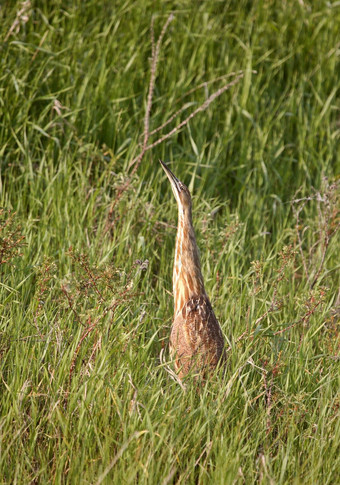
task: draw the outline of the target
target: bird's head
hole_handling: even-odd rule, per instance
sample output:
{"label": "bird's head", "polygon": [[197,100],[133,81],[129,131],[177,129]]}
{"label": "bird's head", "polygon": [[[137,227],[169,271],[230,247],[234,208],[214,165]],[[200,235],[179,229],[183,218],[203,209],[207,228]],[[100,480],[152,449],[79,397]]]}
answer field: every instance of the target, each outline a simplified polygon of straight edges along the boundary
{"label": "bird's head", "polygon": [[179,208],[181,210],[184,212],[188,210],[191,211],[191,196],[189,190],[186,185],[181,182],[171,171],[167,165],[163,161],[159,160],[169,180],[175,197]]}

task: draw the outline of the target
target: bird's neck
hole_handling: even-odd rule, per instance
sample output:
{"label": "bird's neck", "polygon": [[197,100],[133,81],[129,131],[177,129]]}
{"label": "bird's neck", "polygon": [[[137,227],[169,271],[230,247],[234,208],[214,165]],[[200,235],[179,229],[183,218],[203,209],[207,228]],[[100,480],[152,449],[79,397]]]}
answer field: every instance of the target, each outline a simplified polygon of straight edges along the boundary
{"label": "bird's neck", "polygon": [[179,312],[187,301],[194,296],[205,294],[204,286],[200,263],[199,253],[196,241],[195,234],[192,222],[191,208],[183,210],[180,207],[178,217],[178,223],[174,266],[173,273],[173,289],[174,297],[175,315]]}

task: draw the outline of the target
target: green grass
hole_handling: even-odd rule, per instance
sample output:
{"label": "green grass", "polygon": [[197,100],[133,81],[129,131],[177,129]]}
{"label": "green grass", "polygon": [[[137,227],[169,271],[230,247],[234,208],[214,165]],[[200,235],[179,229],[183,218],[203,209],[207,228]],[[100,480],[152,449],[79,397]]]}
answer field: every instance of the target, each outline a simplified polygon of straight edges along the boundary
{"label": "green grass", "polygon": [[[22,3],[5,1],[1,5],[0,146],[1,263],[0,322],[0,483],[299,484],[331,484],[340,483],[339,356],[339,187],[330,187],[339,182],[339,35],[340,9],[338,2],[226,1],[162,1],[34,1],[9,35]],[[217,375],[200,389],[189,376],[185,392],[171,377],[167,345],[172,316],[171,282],[176,220],[175,200],[157,159],[169,161],[176,175],[192,188],[195,224],[206,286],[226,338],[229,358],[225,376]],[[156,39],[171,11],[176,15],[166,32],[161,51],[151,116],[151,129],[155,129],[186,103],[193,104],[169,126],[170,130],[224,83],[220,80],[181,99],[193,87],[234,71],[244,70],[246,76],[172,137],[147,153],[111,215],[109,211],[128,175],[129,163],[140,151],[149,80],[151,51],[150,26],[153,14]],[[294,197],[313,199],[293,204]],[[301,209],[297,225],[293,209]],[[149,261],[143,269],[135,260]],[[324,240],[334,232],[326,249]]]}

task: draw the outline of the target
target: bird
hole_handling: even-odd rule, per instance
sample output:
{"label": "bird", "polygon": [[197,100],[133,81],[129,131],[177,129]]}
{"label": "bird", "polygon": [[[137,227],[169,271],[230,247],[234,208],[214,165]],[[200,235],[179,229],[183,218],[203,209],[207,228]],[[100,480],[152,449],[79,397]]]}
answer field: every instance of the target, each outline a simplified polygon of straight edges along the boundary
{"label": "bird", "polygon": [[177,202],[178,210],[178,220],[173,271],[174,316],[171,329],[169,345],[170,355],[173,361],[177,376],[181,380],[189,374],[193,374],[197,378],[205,378],[226,360],[223,334],[205,289],[201,268],[199,253],[192,218],[192,201],[189,188],[177,178],[163,161],[159,160],[170,182],[173,193]]}

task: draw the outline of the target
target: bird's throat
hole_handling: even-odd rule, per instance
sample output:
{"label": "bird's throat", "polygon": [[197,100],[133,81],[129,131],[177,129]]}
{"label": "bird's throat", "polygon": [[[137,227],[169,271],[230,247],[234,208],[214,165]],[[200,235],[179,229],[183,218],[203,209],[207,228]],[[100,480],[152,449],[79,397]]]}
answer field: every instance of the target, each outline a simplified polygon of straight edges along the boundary
{"label": "bird's throat", "polygon": [[196,241],[195,234],[192,222],[191,210],[185,211],[180,210],[178,217],[178,224],[176,242],[175,258],[173,272],[174,311],[176,315],[182,309],[184,304],[192,297],[205,294],[204,286],[200,263],[199,252]]}

